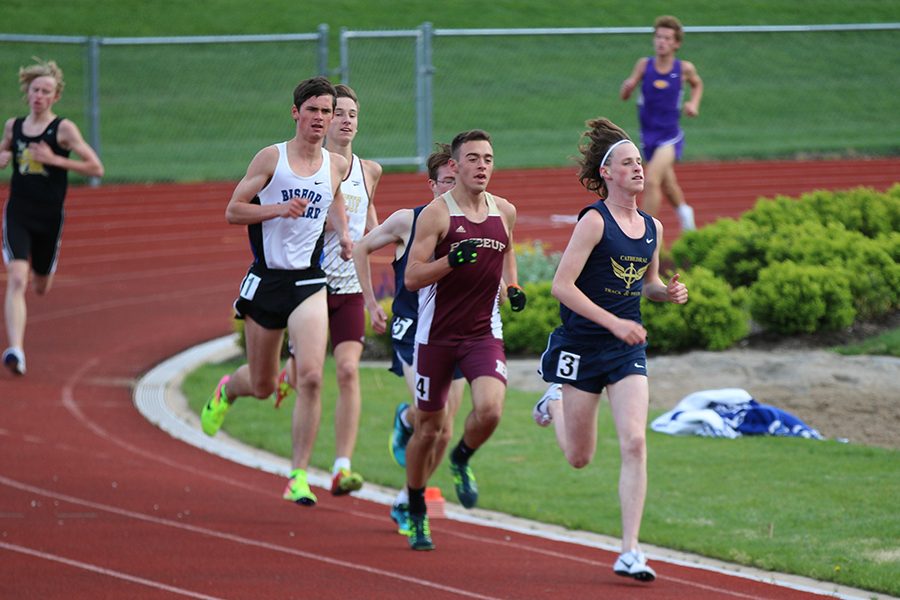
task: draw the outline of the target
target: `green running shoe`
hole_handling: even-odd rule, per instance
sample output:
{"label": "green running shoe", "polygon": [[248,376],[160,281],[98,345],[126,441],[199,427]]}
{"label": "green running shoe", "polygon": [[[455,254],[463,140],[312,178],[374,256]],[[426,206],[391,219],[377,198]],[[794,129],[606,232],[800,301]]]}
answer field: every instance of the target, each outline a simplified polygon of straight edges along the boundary
{"label": "green running shoe", "polygon": [[392,430],[389,436],[389,446],[393,459],[400,467],[406,467],[406,448],[413,432],[404,425],[401,419],[401,414],[409,408],[409,403],[400,403],[397,407],[395,411]]}
{"label": "green running shoe", "polygon": [[473,507],[477,504],[478,494],[478,490],[473,470],[468,464],[464,465],[460,465],[456,463],[451,459],[449,463],[454,482],[455,492],[462,506],[468,509]]}
{"label": "green running shoe", "polygon": [[226,415],[231,406],[227,399],[225,392],[225,386],[231,378],[227,374],[220,379],[211,399],[204,406],[200,414],[202,429],[207,436],[214,436],[222,426]]}
{"label": "green running shoe", "polygon": [[411,549],[418,551],[428,551],[433,550],[435,546],[431,538],[430,526],[427,514],[417,515],[409,514],[407,529],[409,530],[408,537],[408,542]]}
{"label": "green running shoe", "polygon": [[344,495],[354,491],[357,491],[363,487],[364,481],[363,477],[359,474],[346,469],[341,469],[333,476],[331,489],[331,493],[336,496]]}
{"label": "green running shoe", "polygon": [[316,496],[311,490],[308,484],[306,471],[302,469],[293,469],[291,473],[283,494],[284,499],[303,506],[313,507],[317,501]]}

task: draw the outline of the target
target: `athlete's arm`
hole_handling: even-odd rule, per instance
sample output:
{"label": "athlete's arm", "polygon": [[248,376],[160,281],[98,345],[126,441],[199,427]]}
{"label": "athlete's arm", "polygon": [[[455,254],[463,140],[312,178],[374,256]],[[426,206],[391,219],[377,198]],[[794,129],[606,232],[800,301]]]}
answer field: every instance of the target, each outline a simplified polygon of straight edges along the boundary
{"label": "athlete's arm", "polygon": [[502,291],[506,293],[505,285],[513,285],[518,286],[517,262],[514,247],[514,241],[513,232],[517,215],[515,206],[505,199],[495,196],[494,198],[497,206],[501,213],[508,233],[508,248],[503,257],[503,268],[502,279],[505,284]]}
{"label": "athlete's arm", "polygon": [[663,245],[663,225],[655,218],[657,233],[657,245],[652,258],[644,275],[642,290],[642,295],[653,301],[662,302],[671,302],[679,304],[687,303],[688,295],[687,287],[679,281],[680,274],[674,274],[667,285],[659,276],[659,250]]}
{"label": "athlete's arm", "polygon": [[386,329],[387,316],[376,300],[371,279],[371,271],[369,259],[370,254],[392,243],[398,244],[402,248],[405,244],[411,230],[413,213],[412,209],[401,209],[392,214],[382,223],[368,233],[354,245],[352,254],[364,300],[374,330],[379,333],[383,333]]}
{"label": "athlete's arm", "polygon": [[646,331],[640,324],[633,321],[622,319],[591,301],[575,284],[585,266],[590,253],[602,238],[605,222],[597,210],[589,210],[577,223],[569,242],[564,252],[552,284],[551,294],[574,312],[596,323],[612,332],[616,337],[631,345],[646,342]]}
{"label": "athlete's arm", "polygon": [[624,80],[620,89],[620,96],[622,100],[628,100],[631,94],[638,84],[645,73],[647,61],[647,57],[641,57],[636,63],[629,77]]}
{"label": "athlete's arm", "polygon": [[682,61],[682,74],[683,78],[691,87],[690,99],[684,104],[683,111],[686,116],[693,117],[698,115],[700,103],[703,93],[703,83],[693,63],[686,61]]}
{"label": "athlete's arm", "polygon": [[377,227],[379,223],[374,204],[375,192],[383,171],[381,165],[375,161],[367,160],[361,160],[369,198],[369,202],[367,214],[366,230],[371,231]]}
{"label": "athlete's arm", "polygon": [[57,137],[60,146],[75,153],[81,160],[76,160],[56,154],[49,145],[44,141],[29,144],[29,149],[35,160],[44,164],[75,172],[85,176],[101,177],[105,171],[98,156],[83,138],[77,126],[71,121],[65,118],[60,122]]}
{"label": "athlete's arm", "polygon": [[248,167],[246,174],[237,185],[227,206],[225,213],[227,222],[231,224],[244,225],[259,223],[276,217],[297,218],[304,213],[308,204],[308,199],[294,198],[286,202],[268,205],[250,204],[262,189],[266,186],[273,176],[279,157],[278,149],[274,146],[269,146],[259,151],[254,157]]}
{"label": "athlete's arm", "polygon": [[331,157],[332,181],[336,183],[333,195],[333,200],[329,208],[327,220],[338,235],[341,251],[340,257],[344,260],[350,260],[352,256],[352,248],[353,244],[349,234],[349,229],[345,203],[339,186],[349,173],[350,165],[344,157],[332,152]]}
{"label": "athlete's arm", "polygon": [[0,141],[0,169],[4,168],[10,163],[12,156],[12,132],[13,130],[14,118],[10,118],[5,122],[2,138]]}
{"label": "athlete's arm", "polygon": [[452,271],[447,255],[434,261],[433,257],[437,244],[447,235],[450,219],[446,203],[442,200],[438,199],[431,202],[420,214],[416,224],[416,234],[411,243],[405,275],[405,285],[411,292],[432,284],[439,280]]}

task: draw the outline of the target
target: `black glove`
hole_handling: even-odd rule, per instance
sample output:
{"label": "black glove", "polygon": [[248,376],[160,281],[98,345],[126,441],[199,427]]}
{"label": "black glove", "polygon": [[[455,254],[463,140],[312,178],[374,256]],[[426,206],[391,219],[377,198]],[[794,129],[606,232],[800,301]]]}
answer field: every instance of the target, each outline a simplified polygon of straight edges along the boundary
{"label": "black glove", "polygon": [[448,259],[450,266],[455,268],[467,264],[474,264],[477,259],[477,246],[474,240],[468,239],[459,243],[456,248],[450,251],[448,255]]}
{"label": "black glove", "polygon": [[514,312],[519,312],[525,309],[527,300],[524,290],[516,284],[510,284],[507,289],[507,294],[511,309]]}

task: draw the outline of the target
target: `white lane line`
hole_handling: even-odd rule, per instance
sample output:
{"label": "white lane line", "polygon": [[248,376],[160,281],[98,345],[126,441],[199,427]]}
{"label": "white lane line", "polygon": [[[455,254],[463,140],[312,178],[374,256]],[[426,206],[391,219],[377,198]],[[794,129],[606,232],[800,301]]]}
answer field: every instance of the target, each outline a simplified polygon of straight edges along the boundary
{"label": "white lane line", "polygon": [[465,597],[486,600],[501,600],[494,597],[401,574],[394,572],[345,561],[272,543],[171,520],[144,514],[121,508],[67,495],[27,484],[0,475],[0,484],[23,491],[113,514],[122,517],[172,528],[243,545],[291,555],[317,562],[397,580],[410,584],[451,593]]}
{"label": "white lane line", "polygon": [[76,560],[18,545],[0,542],[0,547],[6,550],[60,563],[77,568],[157,589],[174,593],[193,598],[208,600],[224,600],[219,597],[202,594],[139,577]]}

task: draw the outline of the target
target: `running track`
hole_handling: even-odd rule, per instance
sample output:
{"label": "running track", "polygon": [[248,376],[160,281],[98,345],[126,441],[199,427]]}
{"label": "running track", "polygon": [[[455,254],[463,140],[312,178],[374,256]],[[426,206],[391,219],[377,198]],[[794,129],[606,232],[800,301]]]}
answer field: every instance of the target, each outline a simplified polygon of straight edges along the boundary
{"label": "running track", "polygon": [[[226,225],[222,213],[234,183],[178,186],[110,186],[70,190],[61,264],[53,293],[42,299],[30,294],[27,339],[28,377],[15,379],[3,369],[0,383],[0,598],[421,598],[632,598],[651,594],[654,599],[737,598],[814,598],[812,593],[655,561],[659,579],[649,587],[611,574],[612,554],[602,550],[445,520],[433,523],[437,552],[413,554],[392,528],[383,506],[349,497],[335,499],[323,491],[316,509],[303,509],[280,500],[283,479],[234,464],[176,441],[144,420],[132,406],[132,387],[137,378],[164,359],[198,343],[229,333],[230,305],[249,259],[243,229]],[[699,224],[745,211],[760,196],[863,185],[884,189],[900,178],[900,159],[845,162],[686,164],[678,172]],[[572,227],[552,215],[571,215],[592,198],[578,187],[571,169],[496,173],[490,189],[519,206],[518,240],[540,238],[561,250]],[[428,198],[420,175],[385,176],[377,195],[380,216]],[[668,206],[662,216],[670,242],[678,230]]]}

